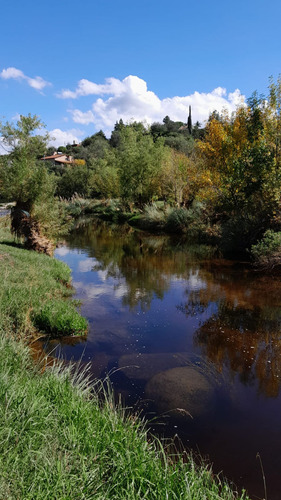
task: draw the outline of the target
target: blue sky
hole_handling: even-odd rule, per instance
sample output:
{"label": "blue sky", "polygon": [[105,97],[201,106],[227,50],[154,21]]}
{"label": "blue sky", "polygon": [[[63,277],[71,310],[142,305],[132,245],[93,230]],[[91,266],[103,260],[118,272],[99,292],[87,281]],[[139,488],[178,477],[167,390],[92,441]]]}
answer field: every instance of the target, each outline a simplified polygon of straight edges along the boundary
{"label": "blue sky", "polygon": [[126,121],[133,119],[144,120],[148,123],[161,120],[168,114],[173,119],[186,120],[188,105],[192,104],[193,118],[204,122],[212,108],[233,110],[237,104],[255,90],[266,94],[269,75],[277,77],[281,70],[281,32],[280,28],[281,2],[274,0],[248,0],[232,2],[217,0],[186,1],[146,0],[98,0],[74,2],[73,0],[25,1],[15,0],[1,6],[0,56],[0,118],[10,120],[21,114],[31,113],[39,115],[58,143],[62,144],[75,138],[80,139],[103,128],[108,135],[116,120],[122,117]]}

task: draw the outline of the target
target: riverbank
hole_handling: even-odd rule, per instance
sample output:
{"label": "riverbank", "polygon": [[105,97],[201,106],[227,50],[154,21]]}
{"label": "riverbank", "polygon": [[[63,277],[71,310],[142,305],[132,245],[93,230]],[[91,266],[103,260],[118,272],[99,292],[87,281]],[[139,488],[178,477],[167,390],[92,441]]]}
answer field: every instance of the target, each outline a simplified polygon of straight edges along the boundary
{"label": "riverbank", "polygon": [[4,227],[6,222],[2,219],[0,229],[0,271],[2,278],[2,284],[0,290],[0,314],[3,325],[13,331],[17,336],[30,337],[37,337],[45,334],[58,336],[68,333],[79,335],[87,333],[87,322],[77,311],[75,301],[69,300],[72,294],[70,270],[66,265],[54,259],[49,258],[44,255],[25,249],[11,237],[9,229]]}
{"label": "riverbank", "polygon": [[[141,210],[133,205],[127,211],[119,200],[96,200],[84,199],[75,195],[71,200],[62,200],[65,212],[70,219],[76,219],[85,215],[91,215],[105,221],[120,224],[126,223],[134,228],[157,234],[164,234],[182,236],[188,241],[194,244],[206,244],[211,246],[227,258],[247,260],[256,270],[272,272],[272,270],[280,272],[281,266],[281,241],[280,222],[277,217],[274,229],[267,230],[264,234],[260,232],[260,239],[256,239],[256,235],[249,238],[242,238],[237,227],[226,224],[225,227],[218,222],[211,222],[204,209],[203,205],[198,203],[189,208],[181,207],[172,207],[162,201],[146,205]],[[72,226],[69,222],[69,231]]]}
{"label": "riverbank", "polygon": [[[137,418],[127,415],[121,407],[116,408],[111,394],[97,381],[90,381],[76,369],[59,365],[47,367],[32,363],[30,351],[25,345],[25,339],[38,332],[38,315],[41,319],[40,328],[55,334],[46,318],[57,318],[54,308],[57,302],[70,304],[74,308],[75,304],[65,300],[71,295],[69,267],[54,259],[25,250],[20,246],[14,244],[7,229],[0,228],[0,263],[3,280],[1,289],[0,340],[0,395],[1,399],[0,426],[0,498],[9,499],[83,498],[88,499],[136,499],[145,498],[158,500],[163,498],[176,499],[223,499],[248,498],[245,494],[239,495],[222,480],[213,474],[209,465],[197,467],[191,457],[184,455],[185,460],[172,461],[159,442],[149,439],[144,424]],[[73,326],[73,333],[80,333],[85,326],[83,321],[77,331]],[[67,324],[56,320],[53,325]]]}

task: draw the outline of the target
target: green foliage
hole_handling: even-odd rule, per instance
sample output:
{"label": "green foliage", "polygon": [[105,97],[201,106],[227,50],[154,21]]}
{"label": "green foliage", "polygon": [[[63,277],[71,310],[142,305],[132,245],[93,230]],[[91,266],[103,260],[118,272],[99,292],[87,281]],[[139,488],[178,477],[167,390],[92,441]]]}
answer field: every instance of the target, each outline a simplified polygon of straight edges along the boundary
{"label": "green foliage", "polygon": [[2,136],[4,145],[10,153],[8,155],[0,157],[0,173],[1,197],[14,201],[20,206],[31,212],[33,208],[34,203],[45,189],[46,183],[48,184],[48,173],[44,166],[38,162],[37,158],[44,153],[48,139],[48,134],[41,136],[34,133],[44,126],[37,116],[28,115],[27,117],[21,116],[16,125],[7,122],[6,124],[0,126],[0,132]]}
{"label": "green foliage", "polygon": [[82,165],[74,165],[72,166],[68,166],[63,175],[59,178],[57,182],[57,186],[56,195],[57,195],[63,198],[69,199],[76,194],[80,196],[89,196],[89,171],[87,167]]}
{"label": "green foliage", "polygon": [[255,245],[251,246],[251,254],[253,258],[255,263],[261,267],[266,268],[272,268],[281,265],[281,232],[275,232],[271,230],[267,230],[264,235],[262,239]]}
{"label": "green foliage", "polygon": [[[151,125],[150,132],[155,142],[161,136],[164,140],[164,144],[174,149],[187,155],[191,154],[194,148],[194,141],[192,136],[192,132],[191,115],[188,120],[188,124],[184,124],[183,122],[175,122],[167,116],[163,119],[163,124],[156,122]],[[198,121],[197,124],[196,133],[198,132],[199,126]]]}
{"label": "green foliage", "polygon": [[[102,199],[121,199],[125,210],[131,213],[134,207],[140,210],[158,200],[164,201],[172,206],[187,208],[190,212],[175,212],[168,221],[167,230],[187,231],[191,234],[205,233],[204,226],[210,235],[221,235],[221,246],[228,251],[242,251],[253,246],[268,228],[280,229],[281,163],[281,78],[275,83],[271,78],[268,98],[254,94],[248,99],[248,106],[241,106],[230,117],[225,111],[220,114],[216,110],[211,114],[205,130],[201,128],[199,123],[191,124],[191,115],[188,123],[174,121],[167,115],[161,123],[153,123],[149,129],[137,122],[126,124],[118,120],[109,141],[101,131],[85,139],[79,147],[66,146],[67,151],[86,162],[86,166],[77,164],[70,167],[56,167],[52,176],[37,159],[45,144],[48,136],[37,136],[34,128],[43,126],[36,116],[21,117],[16,126],[8,124],[0,126],[6,147],[13,148],[8,155],[0,157],[0,195],[3,200],[15,200],[17,208],[33,212],[46,229],[52,217],[46,217],[43,213],[53,213],[48,200],[52,200],[54,192],[64,199],[70,199],[74,196]],[[151,217],[146,213],[131,223],[154,225],[160,227],[164,222],[156,219],[164,214],[155,214]],[[105,218],[120,220],[120,211],[115,213],[108,207],[102,207],[99,214]],[[75,216],[85,212],[83,207],[72,203],[71,213]],[[193,208],[199,201],[205,209],[193,216]]]}
{"label": "green foliage", "polygon": [[153,203],[145,206],[143,212],[143,213],[137,215],[131,216],[129,220],[129,224],[135,227],[148,230],[152,232],[155,231],[162,231],[165,229],[167,217],[170,211],[171,210],[169,206],[164,206],[162,203],[160,207],[158,203]]}
{"label": "green foliage", "polygon": [[166,137],[165,140],[165,145],[176,150],[177,151],[181,152],[188,156],[191,154],[194,148],[194,140],[189,136],[183,135],[178,135]]}
{"label": "green foliage", "polygon": [[153,203],[153,204],[145,206],[143,216],[148,220],[154,221],[160,223],[165,222],[167,215],[167,211],[169,212],[170,208],[165,209],[165,207],[160,207],[155,203]]}
{"label": "green foliage", "polygon": [[28,116],[21,115],[15,126],[13,123],[6,122],[5,124],[1,124],[0,130],[3,141],[8,150],[12,151],[12,158],[22,155],[24,153],[25,157],[34,158],[42,156],[46,149],[46,144],[49,138],[48,133],[41,136],[34,133],[46,126],[41,121],[38,116],[29,114]]}
{"label": "green foliage", "polygon": [[1,159],[0,177],[1,189],[1,197],[9,201],[15,201],[20,206],[25,206],[28,211],[32,212],[33,207],[35,202],[44,191],[46,185],[50,188],[49,176],[47,170],[43,165],[39,165],[35,159],[31,160],[23,155],[21,156],[13,157],[11,161],[10,158],[6,158]]}
{"label": "green foliage", "polygon": [[178,233],[185,232],[189,229],[188,228],[190,221],[190,215],[188,210],[184,208],[176,208],[172,210],[167,219],[167,229],[168,231]]}
{"label": "green foliage", "polygon": [[109,149],[109,143],[103,132],[99,130],[99,132],[91,136],[84,139],[81,144],[78,148],[73,148],[73,153],[75,158],[84,159],[87,163],[94,159],[100,159],[104,157]]}
{"label": "green foliage", "polygon": [[153,142],[152,137],[142,131],[135,130],[131,127],[126,127],[120,133],[121,135],[118,159],[119,163],[120,181],[121,197],[128,202],[135,202],[141,206],[145,203],[149,202],[157,194],[159,187],[159,173],[161,169],[161,164],[164,154],[163,144],[161,141]]}
{"label": "green foliage", "polygon": [[94,158],[89,161],[90,174],[89,181],[89,188],[91,192],[91,197],[114,198],[118,198],[120,194],[119,175],[117,165],[118,161],[116,157],[116,153],[112,150],[106,152],[103,158]]}
{"label": "green foliage", "polygon": [[57,197],[51,197],[45,196],[45,193],[42,194],[35,203],[33,211],[33,215],[36,220],[40,222],[40,230],[44,236],[49,238],[56,239],[60,236],[66,234],[69,230],[71,225],[71,221],[69,219],[66,208],[66,205],[60,201]]}
{"label": "green foliage", "polygon": [[203,238],[204,239],[208,238],[208,220],[206,217],[204,204],[198,202],[194,202],[189,209],[183,208],[176,208],[170,211],[167,218],[166,225],[166,231],[173,233],[186,233],[190,238],[197,239]]}

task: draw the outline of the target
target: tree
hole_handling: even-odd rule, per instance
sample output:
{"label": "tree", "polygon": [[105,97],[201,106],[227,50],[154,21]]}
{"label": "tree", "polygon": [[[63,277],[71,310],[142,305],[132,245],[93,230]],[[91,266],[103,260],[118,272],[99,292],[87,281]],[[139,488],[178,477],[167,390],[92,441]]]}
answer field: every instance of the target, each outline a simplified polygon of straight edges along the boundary
{"label": "tree", "polygon": [[117,167],[118,162],[116,158],[118,151],[112,148],[107,151],[103,158],[92,158],[89,163],[90,176],[89,179],[89,185],[91,196],[95,197],[112,198],[118,198],[120,195],[118,165]]}
{"label": "tree", "polygon": [[46,150],[47,144],[49,138],[48,134],[40,135],[34,133],[44,127],[38,116],[27,116],[21,116],[16,125],[7,122],[5,125],[0,124],[0,131],[4,145],[9,153],[1,158],[1,167],[0,174],[1,190],[6,198],[16,202],[16,207],[23,209],[31,213],[35,202],[46,186],[47,171],[43,164],[38,161],[38,158],[42,156]]}
{"label": "tree", "polygon": [[119,147],[120,143],[121,135],[120,135],[124,128],[126,127],[122,119],[120,119],[119,122],[116,122],[114,129],[112,132],[109,142],[112,147],[115,148]]}
{"label": "tree", "polygon": [[166,149],[165,161],[162,168],[161,191],[163,198],[173,205],[178,207],[183,206],[189,207],[195,199],[200,202],[205,200],[206,196],[206,192],[210,187],[210,173],[205,169],[201,168],[200,162],[195,157],[188,157],[184,154],[172,149]]}
{"label": "tree", "polygon": [[267,106],[265,106],[264,114],[266,115],[265,126],[265,135],[275,159],[276,165],[279,170],[281,166],[281,75],[279,75],[276,84],[271,76],[270,78],[269,91],[269,95],[267,99]]}
{"label": "tree", "polygon": [[[2,196],[9,200],[16,202],[12,215],[11,228],[17,235],[26,237],[27,245],[36,233],[39,237],[39,229],[38,222],[32,219],[35,203],[39,199],[53,196],[55,186],[54,183],[54,177],[49,175],[43,163],[38,160],[45,152],[49,138],[48,134],[40,135],[35,133],[44,127],[41,121],[36,115],[31,117],[30,113],[28,116],[21,116],[15,125],[9,122],[0,125],[0,133],[5,147],[8,152],[7,155],[0,157],[0,184]],[[44,243],[46,253],[48,245]]]}
{"label": "tree", "polygon": [[278,163],[274,155],[274,149],[266,137],[270,128],[270,115],[274,117],[261,98],[254,94],[248,103],[248,107],[240,107],[231,118],[225,113],[218,117],[214,115],[208,122],[204,141],[197,143],[207,167],[210,171],[212,183],[216,194],[215,206],[222,222],[224,240],[228,242],[229,247],[243,250],[256,242],[270,225],[280,201],[280,175],[278,171]]}
{"label": "tree", "polygon": [[138,128],[129,126],[124,128],[120,133],[120,144],[118,152],[119,173],[121,195],[124,200],[128,202],[135,202],[141,206],[145,203],[150,202],[154,196],[158,196],[160,191],[159,182],[159,171],[160,173],[164,147],[161,139],[154,143],[152,137],[146,133],[145,129]]}
{"label": "tree", "polygon": [[190,136],[192,133],[192,121],[191,110],[191,106],[189,106],[189,110],[188,123],[188,129]]}
{"label": "tree", "polygon": [[88,183],[89,179],[89,171],[85,165],[74,164],[73,166],[68,166],[64,173],[58,181],[56,194],[64,198],[69,199],[75,194],[86,197],[89,193],[89,187]]}

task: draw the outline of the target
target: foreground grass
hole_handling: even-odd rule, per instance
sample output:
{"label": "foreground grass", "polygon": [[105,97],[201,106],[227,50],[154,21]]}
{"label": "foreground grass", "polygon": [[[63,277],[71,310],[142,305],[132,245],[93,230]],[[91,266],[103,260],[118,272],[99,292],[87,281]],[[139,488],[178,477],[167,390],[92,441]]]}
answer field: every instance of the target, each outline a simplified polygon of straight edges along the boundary
{"label": "foreground grass", "polygon": [[5,222],[1,221],[0,232],[0,273],[2,280],[0,291],[0,317],[6,322],[5,327],[12,331],[20,333],[25,336],[37,330],[53,335],[74,334],[83,334],[87,329],[87,322],[78,314],[74,301],[66,300],[73,292],[70,286],[70,269],[63,263],[35,252],[26,250],[16,243],[10,235],[8,228],[3,227]]}
{"label": "foreground grass", "polygon": [[0,245],[0,263],[2,275],[0,330],[0,499],[11,500],[57,499],[61,500],[86,499],[104,500],[109,499],[156,499],[224,500],[247,499],[246,495],[238,495],[223,481],[213,475],[209,466],[197,467],[191,457],[184,460],[172,461],[158,441],[149,440],[143,423],[115,405],[112,394],[98,381],[90,383],[86,376],[70,366],[47,366],[32,363],[29,350],[21,340],[14,340],[27,334],[33,326],[32,319],[43,310],[52,309],[54,303],[66,297],[71,291],[64,286],[69,283],[70,273],[67,267],[53,259],[11,246],[11,241],[5,229],[0,229],[1,238],[7,238],[6,243]]}

